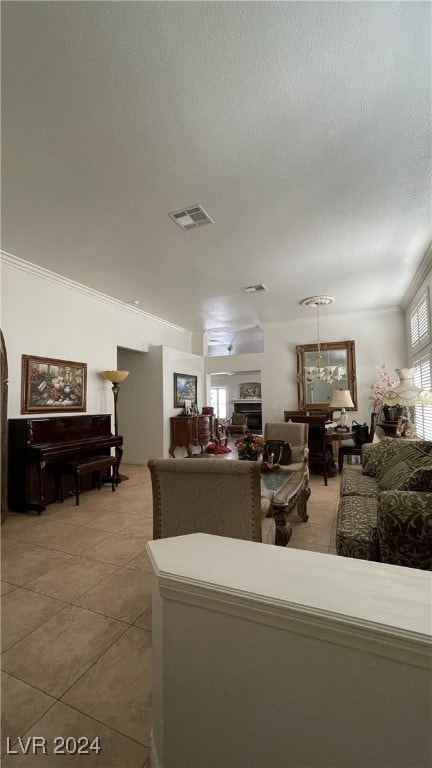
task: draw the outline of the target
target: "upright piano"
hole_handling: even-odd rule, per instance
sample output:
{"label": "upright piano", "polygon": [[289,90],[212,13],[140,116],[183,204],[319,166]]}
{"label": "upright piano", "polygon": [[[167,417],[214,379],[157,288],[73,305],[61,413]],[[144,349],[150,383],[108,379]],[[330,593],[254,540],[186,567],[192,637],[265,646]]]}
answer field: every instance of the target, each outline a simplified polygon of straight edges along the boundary
{"label": "upright piano", "polygon": [[118,460],[117,471],[121,461],[123,440],[122,436],[116,436],[111,434],[111,414],[60,416],[46,418],[8,419],[9,448],[8,453],[8,474],[9,508],[14,511],[36,511],[40,514],[51,503],[57,499],[53,473],[56,464],[110,454],[113,447]]}

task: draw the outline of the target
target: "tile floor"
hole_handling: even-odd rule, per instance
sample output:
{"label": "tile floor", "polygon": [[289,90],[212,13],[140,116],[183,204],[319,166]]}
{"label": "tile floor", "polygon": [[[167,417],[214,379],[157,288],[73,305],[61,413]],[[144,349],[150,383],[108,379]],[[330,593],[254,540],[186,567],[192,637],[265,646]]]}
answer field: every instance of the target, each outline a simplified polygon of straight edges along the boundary
{"label": "tile floor", "polygon": [[[10,513],[1,527],[2,654],[1,659],[2,713],[2,767],[39,766],[76,766],[77,755],[53,754],[55,737],[86,737],[90,743],[80,742],[83,768],[147,768],[151,718],[151,569],[145,547],[152,534],[152,506],[150,478],[147,468],[124,464],[121,471],[129,477],[113,494],[109,485],[82,494],[80,506],[76,508],[74,498],[67,498],[63,504],[50,505],[42,516]],[[321,476],[312,475],[310,482],[312,493],[308,505],[309,521],[303,524],[294,513],[289,517],[294,531],[289,546],[335,554],[335,521],[339,492],[339,477],[330,478],[326,487]],[[40,748],[37,754],[24,755],[25,741],[31,735],[45,738],[47,754]],[[101,752],[97,753],[97,736],[100,740]]]}

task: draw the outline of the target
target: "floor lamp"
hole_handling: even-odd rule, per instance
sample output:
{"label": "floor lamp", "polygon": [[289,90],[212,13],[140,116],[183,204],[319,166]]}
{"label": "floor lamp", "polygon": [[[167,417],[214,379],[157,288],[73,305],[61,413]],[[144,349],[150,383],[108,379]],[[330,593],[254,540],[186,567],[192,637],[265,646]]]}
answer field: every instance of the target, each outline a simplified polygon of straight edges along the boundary
{"label": "floor lamp", "polygon": [[[118,406],[117,408],[120,385],[127,377],[129,373],[128,371],[114,370],[110,371],[105,371],[101,372],[102,377],[106,380],[110,381],[113,385],[112,390],[114,398],[114,432],[115,436],[118,436]],[[120,454],[116,447],[116,453],[118,461],[117,470],[118,481],[120,481],[128,478],[119,474],[118,469],[120,463],[122,452]]]}
{"label": "floor lamp", "polygon": [[118,412],[117,408],[119,389],[120,389],[119,385],[126,379],[129,373],[128,371],[112,370],[114,371],[103,371],[101,374],[103,378],[109,381],[113,384],[112,389],[113,394],[114,398],[114,427],[115,431],[114,433],[117,437],[118,433]]}

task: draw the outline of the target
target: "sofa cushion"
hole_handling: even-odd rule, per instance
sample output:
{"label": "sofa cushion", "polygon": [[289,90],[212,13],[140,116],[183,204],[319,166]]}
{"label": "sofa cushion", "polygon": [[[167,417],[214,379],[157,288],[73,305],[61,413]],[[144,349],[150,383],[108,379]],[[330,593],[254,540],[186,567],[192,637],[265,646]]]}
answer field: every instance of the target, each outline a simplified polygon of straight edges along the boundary
{"label": "sofa cushion", "polygon": [[377,529],[380,559],[382,562],[409,567],[414,567],[427,570],[432,570],[432,493],[405,491],[385,491],[380,494],[377,518]]}
{"label": "sofa cushion", "polygon": [[377,498],[354,496],[346,496],[341,498],[339,508],[337,525],[336,550],[338,555],[374,561],[378,561],[377,518]]}
{"label": "sofa cushion", "polygon": [[340,492],[341,496],[355,496],[376,497],[379,491],[377,482],[374,477],[364,475],[357,471],[346,468],[342,475]]}
{"label": "sofa cushion", "polygon": [[387,462],[385,472],[380,473],[377,477],[379,490],[394,490],[402,488],[414,471],[422,467],[432,467],[432,455],[417,444],[408,442],[401,450],[394,455],[392,459]]}

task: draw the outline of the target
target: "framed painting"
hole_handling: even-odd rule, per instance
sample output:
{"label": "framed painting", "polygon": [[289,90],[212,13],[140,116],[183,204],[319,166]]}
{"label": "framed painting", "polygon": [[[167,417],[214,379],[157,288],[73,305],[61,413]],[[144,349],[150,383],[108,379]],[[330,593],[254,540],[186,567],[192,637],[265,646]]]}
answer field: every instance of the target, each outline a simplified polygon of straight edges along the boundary
{"label": "framed painting", "polygon": [[28,355],[22,355],[22,364],[21,413],[69,412],[86,411],[87,363],[75,362]]}
{"label": "framed painting", "polygon": [[261,399],[261,384],[257,382],[250,382],[246,383],[240,384],[239,389],[240,399]]}
{"label": "framed painting", "polygon": [[174,373],[174,407],[183,407],[185,400],[189,400],[191,404],[197,404],[197,376],[177,373]]}

